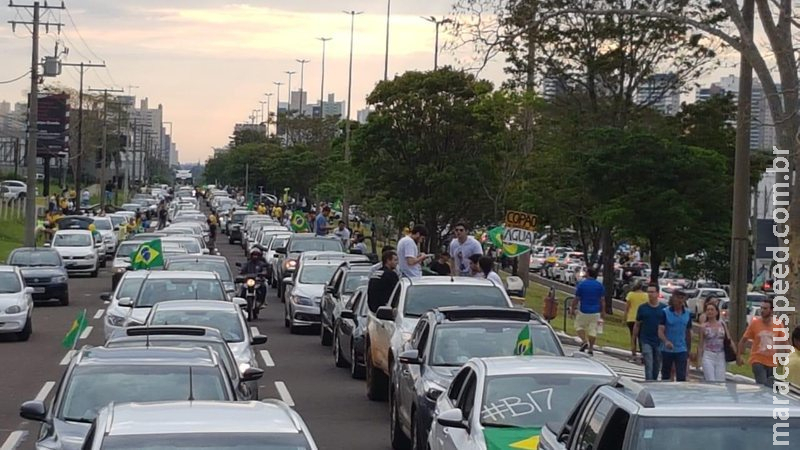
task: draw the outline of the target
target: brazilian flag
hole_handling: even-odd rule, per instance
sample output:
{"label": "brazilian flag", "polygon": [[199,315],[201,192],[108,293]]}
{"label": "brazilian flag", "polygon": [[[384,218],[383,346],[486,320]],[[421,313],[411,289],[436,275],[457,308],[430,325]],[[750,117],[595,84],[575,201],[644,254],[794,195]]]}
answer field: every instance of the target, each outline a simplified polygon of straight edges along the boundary
{"label": "brazilian flag", "polygon": [[160,238],[155,240],[143,243],[131,254],[131,263],[133,270],[148,269],[164,266],[164,261],[162,247]]}
{"label": "brazilian flag", "polygon": [[491,427],[489,424],[483,431],[486,441],[488,450],[512,450],[516,449],[527,450],[534,450],[538,448],[539,438],[541,432],[541,428],[509,428]]}
{"label": "brazilian flag", "polygon": [[301,211],[295,211],[292,216],[291,221],[291,227],[294,232],[303,232],[308,231],[308,225],[305,217]]}
{"label": "brazilian flag", "polygon": [[534,354],[533,351],[532,339],[530,333],[530,327],[526,324],[520,331],[518,335],[514,351],[514,355],[518,355],[529,356]]}
{"label": "brazilian flag", "polygon": [[84,308],[74,320],[68,332],[62,340],[62,347],[69,349],[74,349],[76,344],[79,339],[81,334],[87,326],[88,323],[86,315],[86,311]]}
{"label": "brazilian flag", "polygon": [[496,248],[502,248],[504,255],[511,258],[526,253],[530,251],[530,247],[516,244],[505,244],[503,241],[503,235],[506,229],[502,226],[498,226],[487,231],[488,239]]}

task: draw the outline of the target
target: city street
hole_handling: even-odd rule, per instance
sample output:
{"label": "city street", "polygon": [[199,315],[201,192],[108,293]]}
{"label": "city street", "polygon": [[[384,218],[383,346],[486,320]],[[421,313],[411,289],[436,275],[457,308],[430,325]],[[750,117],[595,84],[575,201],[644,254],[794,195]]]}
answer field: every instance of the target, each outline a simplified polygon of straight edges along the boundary
{"label": "city street", "polygon": [[[259,320],[253,323],[269,340],[261,349],[261,360],[265,373],[260,384],[260,398],[280,398],[294,406],[308,424],[320,449],[389,449],[389,404],[372,402],[367,399],[364,382],[350,378],[349,371],[334,367],[330,347],[322,347],[314,329],[303,335],[291,335],[283,325],[282,305],[275,296],[275,290],[270,290],[269,305]],[[8,365],[0,376],[0,450],[33,449],[39,424],[23,420],[18,414],[19,406],[24,400],[50,398],[70,357],[60,343],[75,316],[83,309],[87,310],[90,325],[84,332],[79,345],[102,345],[102,317],[105,307],[99,296],[110,289],[111,279],[109,271],[102,271],[98,278],[71,278],[70,283],[71,304],[67,307],[37,305],[34,314],[34,332],[29,342],[18,342],[8,338],[0,338],[0,359]],[[597,357],[622,374],[641,377],[641,368],[598,353]],[[221,251],[229,260],[233,270],[235,261],[244,261],[241,247],[229,245],[219,238]]]}

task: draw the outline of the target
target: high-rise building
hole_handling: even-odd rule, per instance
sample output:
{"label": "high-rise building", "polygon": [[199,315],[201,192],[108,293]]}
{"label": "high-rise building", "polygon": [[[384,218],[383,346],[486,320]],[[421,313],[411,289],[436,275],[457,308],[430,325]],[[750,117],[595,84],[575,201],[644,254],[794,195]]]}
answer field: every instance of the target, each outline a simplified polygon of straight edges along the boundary
{"label": "high-rise building", "polygon": [[357,113],[357,121],[362,124],[368,123],[367,122],[368,118],[371,113],[375,111],[369,108],[364,108],[366,109],[360,110]]}
{"label": "high-rise building", "polygon": [[304,90],[302,92],[298,90],[290,93],[290,102],[291,111],[296,114],[301,112],[304,114],[306,113],[308,92]]}
{"label": "high-rise building", "polygon": [[345,102],[335,100],[335,94],[331,93],[332,94],[328,94],[328,98],[323,102],[322,113],[323,117],[343,117],[345,109]]}
{"label": "high-rise building", "polygon": [[543,80],[542,91],[542,97],[546,100],[552,100],[562,94],[566,92],[566,85],[564,80],[555,75],[546,75]]}
{"label": "high-rise building", "polygon": [[649,106],[665,115],[675,115],[680,109],[680,95],[676,87],[678,81],[676,75],[671,73],[664,74],[655,74],[651,76],[640,86],[636,96],[637,104]]}

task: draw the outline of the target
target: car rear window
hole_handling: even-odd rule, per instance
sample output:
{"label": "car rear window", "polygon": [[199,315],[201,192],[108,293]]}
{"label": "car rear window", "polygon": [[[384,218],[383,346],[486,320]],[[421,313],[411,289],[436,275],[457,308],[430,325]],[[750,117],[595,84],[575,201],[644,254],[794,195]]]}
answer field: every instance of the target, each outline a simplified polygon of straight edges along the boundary
{"label": "car rear window", "polygon": [[501,289],[495,286],[483,286],[448,284],[443,285],[409,286],[406,298],[404,316],[409,317],[419,317],[427,311],[435,308],[451,306],[485,306],[506,307],[511,306],[504,293]]}

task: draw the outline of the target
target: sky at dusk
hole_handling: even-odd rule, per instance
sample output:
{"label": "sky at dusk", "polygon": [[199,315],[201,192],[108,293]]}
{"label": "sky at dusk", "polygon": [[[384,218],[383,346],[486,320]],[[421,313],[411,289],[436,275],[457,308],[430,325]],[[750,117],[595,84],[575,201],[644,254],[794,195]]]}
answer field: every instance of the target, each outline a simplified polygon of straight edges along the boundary
{"label": "sky at dusk", "polygon": [[[204,161],[215,147],[226,145],[235,122],[246,122],[253,109],[260,108],[266,92],[276,93],[275,81],[288,82],[285,71],[294,69],[293,90],[298,90],[300,65],[295,59],[312,60],[305,67],[304,85],[310,103],[319,100],[322,44],[316,37],[332,37],[327,47],[325,91],[336,95],[337,100],[346,99],[347,87],[350,17],[341,10],[364,11],[355,20],[352,116],[365,107],[365,97],[384,74],[386,0],[262,0],[233,2],[221,0],[65,0],[70,13],[54,11],[43,17],[67,25],[61,33],[41,33],[41,54],[52,54],[57,39],[70,49],[66,62],[105,61],[109,69],[89,69],[85,79],[86,88],[122,88],[140,98],[148,96],[151,107],[163,104],[164,120],[173,122],[173,132],[181,163]],[[453,0],[393,0],[392,7],[389,70],[390,77],[408,70],[428,70],[433,68],[434,27],[419,16],[445,16],[451,12]],[[30,31],[19,27],[13,32],[7,20],[30,20],[29,14],[2,4],[0,13],[0,80],[10,80],[23,74],[30,68]],[[29,85],[28,79],[24,78],[14,83],[0,85],[0,99],[12,102],[22,101]],[[502,61],[496,61],[480,75],[498,84],[503,80]],[[56,82],[74,88],[78,87],[77,68],[66,68]],[[441,51],[439,65],[456,64],[470,55]],[[287,91],[284,84],[280,100],[287,101]],[[441,41],[449,40],[443,28]],[[276,98],[274,94],[271,101],[274,112]]]}

